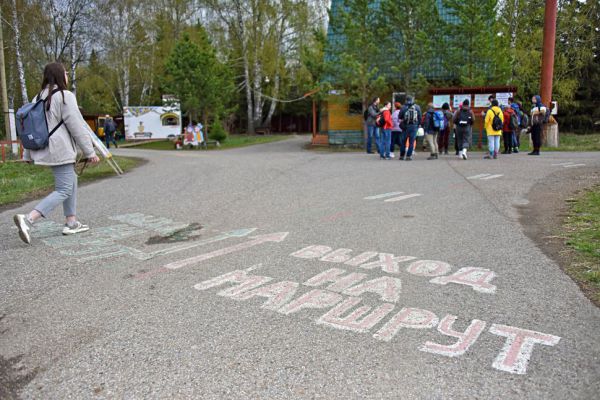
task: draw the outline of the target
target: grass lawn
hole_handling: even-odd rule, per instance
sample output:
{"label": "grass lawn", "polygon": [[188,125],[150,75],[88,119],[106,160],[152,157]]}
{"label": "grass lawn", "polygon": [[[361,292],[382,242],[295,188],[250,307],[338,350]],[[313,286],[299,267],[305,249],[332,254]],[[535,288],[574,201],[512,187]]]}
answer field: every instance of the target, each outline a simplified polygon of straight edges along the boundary
{"label": "grass lawn", "polygon": [[585,286],[590,289],[591,294],[597,304],[600,303],[600,186],[596,186],[583,194],[571,202],[569,215],[564,226],[568,246],[575,250],[577,256],[571,263],[567,270],[574,278]]}
{"label": "grass lawn", "polygon": [[[0,163],[0,206],[19,202],[41,196],[51,191],[54,183],[51,168],[24,163],[8,162],[10,163]],[[104,161],[94,166],[87,166],[84,171],[83,175],[79,177],[79,184],[114,175],[114,172],[108,164]],[[143,162],[141,159],[122,157],[113,157],[117,162],[124,172],[133,168]]]}
{"label": "grass lawn", "polygon": [[[288,135],[230,135],[225,142],[221,143],[220,147],[210,146],[207,148],[210,150],[219,150],[243,147],[259,144],[274,142],[288,139],[292,136]],[[139,149],[166,150],[175,150],[173,142],[166,140],[164,141],[148,142],[133,146],[129,146],[126,148]],[[199,150],[203,150],[201,147]]]}
{"label": "grass lawn", "polygon": [[[542,147],[542,151],[600,151],[600,134],[584,134],[582,135],[570,133],[559,133],[559,148]],[[520,150],[525,151],[530,151],[529,142],[529,135],[521,135],[521,145]]]}

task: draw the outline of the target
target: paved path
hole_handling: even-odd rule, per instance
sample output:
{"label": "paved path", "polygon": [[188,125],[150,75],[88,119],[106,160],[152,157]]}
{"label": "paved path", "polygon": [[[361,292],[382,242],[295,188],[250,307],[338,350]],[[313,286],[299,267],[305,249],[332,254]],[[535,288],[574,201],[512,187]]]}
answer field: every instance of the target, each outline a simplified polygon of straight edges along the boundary
{"label": "paved path", "polygon": [[120,149],[119,154],[144,156],[150,162],[119,179],[109,179],[80,188],[80,216],[93,227],[92,232],[71,238],[60,236],[60,210],[37,228],[31,248],[19,242],[11,220],[12,210],[0,217],[0,352],[3,372],[24,398],[49,398],[346,399],[443,399],[472,398],[592,399],[600,392],[600,311],[585,299],[575,284],[522,233],[517,206],[525,204],[529,188],[552,175],[600,167],[598,153],[545,153],[542,157],[506,156],[487,162],[476,156],[466,162],[450,157],[428,162],[420,152],[413,162],[385,161],[360,153],[329,154],[302,150],[307,138],[222,152],[164,152]]}

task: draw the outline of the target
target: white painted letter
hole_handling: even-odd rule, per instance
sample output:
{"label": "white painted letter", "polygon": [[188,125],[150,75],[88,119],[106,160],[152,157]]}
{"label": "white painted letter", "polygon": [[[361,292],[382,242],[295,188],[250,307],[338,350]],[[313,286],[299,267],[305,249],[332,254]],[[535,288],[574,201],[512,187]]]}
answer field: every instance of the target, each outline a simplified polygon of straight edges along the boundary
{"label": "white painted letter", "polygon": [[382,300],[386,302],[398,302],[401,291],[401,279],[385,276],[384,277],[376,278],[347,289],[342,293],[353,296],[359,296],[366,292],[370,292],[379,294]]}
{"label": "white painted letter", "polygon": [[274,278],[259,276],[248,276],[246,271],[240,270],[236,270],[231,272],[194,285],[194,288],[198,290],[206,290],[210,288],[222,285],[226,283],[237,283],[238,285],[218,292],[217,294],[221,296],[233,296],[244,291],[252,289],[272,280]]}
{"label": "white painted letter", "polygon": [[362,264],[365,263],[372,258],[378,255],[378,253],[376,252],[364,252],[344,263],[347,265],[353,266],[357,267]]}
{"label": "white painted letter", "polygon": [[525,374],[527,367],[530,358],[535,344],[541,344],[549,346],[555,346],[560,341],[560,337],[539,332],[503,325],[493,324],[489,330],[492,333],[507,338],[503,348],[498,355],[492,365],[496,369],[515,374]]}
{"label": "white painted letter", "polygon": [[360,298],[351,297],[346,300],[332,309],[327,313],[317,320],[317,323],[333,327],[338,329],[347,330],[355,332],[367,332],[385,317],[389,313],[393,310],[394,305],[387,303],[382,304],[369,314],[365,316],[370,311],[372,307],[368,306],[359,307],[346,317],[341,317],[351,309],[362,301]]}
{"label": "white painted letter", "polygon": [[264,308],[275,310],[289,301],[293,296],[297,290],[299,283],[288,281],[282,281],[243,292],[232,297],[237,300],[247,300],[256,296],[269,298],[262,306]]}
{"label": "white painted letter", "polygon": [[434,327],[438,322],[437,316],[431,312],[427,310],[415,308],[403,308],[400,312],[395,315],[378,331],[373,336],[375,339],[386,341],[390,341],[398,332],[401,328],[426,329]]}
{"label": "white painted letter", "polygon": [[432,283],[443,285],[450,283],[455,283],[463,285],[471,286],[475,291],[483,293],[495,293],[496,286],[489,282],[496,276],[494,272],[488,269],[473,267],[466,267],[460,269],[452,275],[438,277],[429,281]]}
{"label": "white painted letter", "polygon": [[335,293],[317,289],[314,289],[285,305],[277,311],[284,314],[291,314],[307,308],[313,308],[317,309],[330,307],[333,306],[342,300],[342,296]]}
{"label": "white painted letter", "polygon": [[428,341],[424,345],[420,347],[421,351],[442,355],[450,357],[455,357],[463,355],[478,338],[485,328],[486,322],[474,319],[464,332],[455,331],[452,327],[458,316],[446,315],[440,322],[437,329],[441,334],[459,339],[458,341],[450,345],[444,345]]}
{"label": "white painted letter", "polygon": [[337,263],[342,263],[349,260],[352,257],[348,254],[352,252],[352,250],[350,249],[341,248],[334,251],[321,258],[320,261],[330,262]]}
{"label": "white painted letter", "polygon": [[360,265],[361,268],[368,269],[380,268],[385,272],[393,274],[398,274],[400,271],[399,263],[415,259],[415,257],[407,256],[400,256],[396,257],[392,254],[383,253],[379,253],[379,260],[373,262]]}
{"label": "white painted letter", "polygon": [[295,252],[289,256],[300,258],[309,259],[318,258],[323,256],[328,253],[333,249],[327,246],[316,245],[312,245]]}
{"label": "white painted letter", "polygon": [[327,287],[328,290],[336,292],[340,292],[356,284],[366,278],[368,274],[356,273],[351,273],[345,276],[341,276],[347,272],[342,269],[334,268],[323,272],[311,278],[302,284],[307,286],[316,287],[320,286],[326,283],[333,283]]}
{"label": "white painted letter", "polygon": [[434,277],[444,275],[451,271],[451,265],[447,263],[439,261],[427,260],[420,260],[412,263],[407,267],[407,272],[408,272],[414,275],[426,277]]}

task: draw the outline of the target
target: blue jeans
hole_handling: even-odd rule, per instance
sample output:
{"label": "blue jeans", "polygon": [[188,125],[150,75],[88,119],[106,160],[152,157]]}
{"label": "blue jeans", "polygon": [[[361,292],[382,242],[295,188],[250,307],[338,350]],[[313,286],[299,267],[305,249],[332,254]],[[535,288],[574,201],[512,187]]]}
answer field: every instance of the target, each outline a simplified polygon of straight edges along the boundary
{"label": "blue jeans", "polygon": [[391,130],[387,129],[383,129],[381,134],[380,139],[379,153],[381,157],[388,158],[390,157],[391,134]]}
{"label": "blue jeans", "polygon": [[[401,142],[401,156],[407,155],[405,156],[411,157],[413,153],[415,144],[416,137],[418,129],[418,125],[409,125],[402,131]],[[405,144],[408,137],[409,139],[409,145],[408,152],[406,152]]]}
{"label": "blue jeans", "polygon": [[367,153],[371,153],[372,149],[372,143],[374,140],[377,150],[377,152],[380,153],[380,149],[379,142],[380,140],[379,129],[377,126],[371,125],[367,125],[367,138],[366,149]]}
{"label": "blue jeans", "polygon": [[488,136],[488,149],[491,157],[492,156],[500,152],[500,137],[501,136],[498,135],[494,136]]}
{"label": "blue jeans", "polygon": [[50,166],[54,176],[55,186],[54,191],[44,198],[34,209],[38,211],[46,219],[52,210],[62,203],[65,217],[76,215],[77,187],[77,176],[74,168],[74,164],[66,164],[64,165]]}

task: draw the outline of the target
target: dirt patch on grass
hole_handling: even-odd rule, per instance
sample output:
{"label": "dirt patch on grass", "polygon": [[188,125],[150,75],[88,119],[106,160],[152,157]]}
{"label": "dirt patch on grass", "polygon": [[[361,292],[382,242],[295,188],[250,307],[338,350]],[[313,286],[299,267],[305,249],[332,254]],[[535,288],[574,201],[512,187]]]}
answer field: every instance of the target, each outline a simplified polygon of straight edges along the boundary
{"label": "dirt patch on grass", "polygon": [[569,214],[569,203],[575,198],[594,186],[600,184],[600,170],[596,168],[580,168],[571,170],[561,171],[549,176],[542,182],[537,183],[528,194],[529,205],[520,206],[520,222],[526,235],[535,242],[546,255],[553,260],[576,282],[587,297],[595,304],[600,307],[600,289],[580,277],[582,265],[582,256],[576,251],[567,245],[565,222]]}

